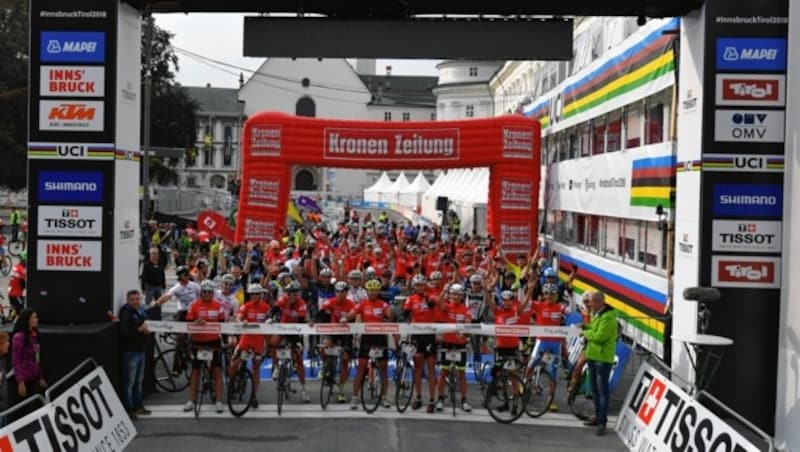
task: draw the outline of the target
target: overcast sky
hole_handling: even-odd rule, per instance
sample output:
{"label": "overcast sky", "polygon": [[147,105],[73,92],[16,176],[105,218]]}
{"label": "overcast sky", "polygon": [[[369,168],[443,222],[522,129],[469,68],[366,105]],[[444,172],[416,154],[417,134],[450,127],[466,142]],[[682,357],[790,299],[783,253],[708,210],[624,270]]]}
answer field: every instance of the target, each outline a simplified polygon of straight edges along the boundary
{"label": "overcast sky", "polygon": [[[155,16],[158,26],[175,34],[171,41],[174,47],[200,55],[226,64],[255,71],[264,59],[258,58],[247,58],[242,56],[243,32],[243,14],[159,14]],[[179,52],[179,71],[176,75],[178,82],[186,86],[201,86],[208,83],[216,87],[238,87],[238,74],[243,71],[237,68],[225,67],[207,61],[204,63]],[[393,75],[437,75],[435,64],[441,60],[388,60],[378,60],[376,67],[378,74],[384,74],[386,65],[391,65]],[[249,76],[245,71],[245,79]]]}

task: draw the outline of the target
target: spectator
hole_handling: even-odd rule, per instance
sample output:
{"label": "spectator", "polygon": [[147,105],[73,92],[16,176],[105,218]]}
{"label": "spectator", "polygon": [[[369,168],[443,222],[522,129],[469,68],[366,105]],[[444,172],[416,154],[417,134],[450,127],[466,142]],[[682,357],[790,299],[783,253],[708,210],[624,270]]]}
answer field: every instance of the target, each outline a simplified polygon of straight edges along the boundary
{"label": "spectator", "polygon": [[154,300],[160,298],[166,288],[165,269],[163,263],[160,258],[160,251],[156,246],[149,249],[149,259],[143,263],[141,278],[142,288],[145,294],[145,303],[149,305]]}
{"label": "spectator", "polygon": [[[35,394],[42,394],[47,386],[40,361],[40,353],[38,324],[39,320],[37,313],[29,307],[21,311],[14,326],[12,340],[12,365],[14,374],[15,390],[15,402],[21,401]],[[15,414],[20,418],[28,412]]]}
{"label": "spectator", "polygon": [[142,385],[145,363],[145,353],[148,336],[150,332],[145,321],[147,317],[146,311],[141,303],[141,294],[136,290],[129,290],[126,295],[126,303],[120,308],[119,315],[121,340],[120,344],[123,360],[123,402],[131,419],[136,420],[139,415],[148,415],[152,413],[143,406],[142,397]]}
{"label": "spectator", "polygon": [[588,426],[597,426],[597,436],[601,436],[605,434],[609,401],[609,380],[612,367],[614,363],[618,330],[617,315],[611,306],[606,305],[604,294],[598,291],[593,293],[589,300],[589,308],[591,312],[591,320],[585,328],[583,335],[586,341],[585,355],[587,359],[591,386],[596,413],[595,417],[584,423]]}
{"label": "spectator", "polygon": [[14,241],[19,240],[19,229],[22,222],[22,214],[18,211],[16,207],[12,207],[11,213],[10,214],[9,221],[11,224],[12,231],[11,234],[11,240],[9,241]]}

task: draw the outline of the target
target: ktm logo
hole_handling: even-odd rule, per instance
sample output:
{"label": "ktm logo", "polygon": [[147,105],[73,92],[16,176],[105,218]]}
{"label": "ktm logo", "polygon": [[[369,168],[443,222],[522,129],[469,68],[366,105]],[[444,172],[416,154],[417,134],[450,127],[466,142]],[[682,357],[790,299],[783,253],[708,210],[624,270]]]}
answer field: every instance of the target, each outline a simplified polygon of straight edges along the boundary
{"label": "ktm logo", "polygon": [[96,107],[87,107],[86,104],[60,104],[52,108],[47,119],[52,120],[93,120],[96,112]]}

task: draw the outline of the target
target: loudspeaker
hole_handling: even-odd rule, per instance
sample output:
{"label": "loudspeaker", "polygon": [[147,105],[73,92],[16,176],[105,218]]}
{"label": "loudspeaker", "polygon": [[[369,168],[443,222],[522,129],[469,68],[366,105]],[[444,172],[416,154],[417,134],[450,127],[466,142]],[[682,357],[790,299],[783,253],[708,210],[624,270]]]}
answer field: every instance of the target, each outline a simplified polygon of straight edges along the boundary
{"label": "loudspeaker", "polygon": [[449,201],[447,197],[438,196],[436,202],[436,210],[445,211],[447,211],[448,207],[448,203]]}

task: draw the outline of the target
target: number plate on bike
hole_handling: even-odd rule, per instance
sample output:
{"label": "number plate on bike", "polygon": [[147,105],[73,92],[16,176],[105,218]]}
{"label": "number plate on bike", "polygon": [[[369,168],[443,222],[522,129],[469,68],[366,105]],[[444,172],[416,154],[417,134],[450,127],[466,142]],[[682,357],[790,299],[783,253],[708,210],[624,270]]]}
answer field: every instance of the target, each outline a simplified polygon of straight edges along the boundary
{"label": "number plate on bike", "polygon": [[212,361],[213,359],[213,351],[211,350],[198,350],[196,354],[196,359],[202,361]]}
{"label": "number plate on bike", "polygon": [[402,346],[402,348],[403,352],[408,356],[412,356],[416,354],[417,351],[416,346],[410,344],[406,344]]}
{"label": "number plate on bike", "polygon": [[324,351],[326,356],[337,357],[341,355],[342,353],[342,348],[340,347],[331,347],[324,349]]}
{"label": "number plate on bike", "polygon": [[249,351],[243,351],[240,353],[240,357],[241,359],[246,361],[251,359],[254,357],[254,353]]}
{"label": "number plate on bike", "polygon": [[515,370],[517,367],[517,363],[513,360],[508,360],[503,363],[503,368],[507,370]]}
{"label": "number plate on bike", "polygon": [[547,364],[551,364],[554,360],[555,358],[553,354],[551,353],[544,353],[541,360],[545,363]]}
{"label": "number plate on bike", "polygon": [[277,355],[278,359],[290,359],[291,357],[291,351],[287,348],[277,349]]}
{"label": "number plate on bike", "polygon": [[371,358],[382,358],[384,355],[384,350],[381,348],[371,348],[368,356]]}
{"label": "number plate on bike", "polygon": [[445,360],[448,361],[461,361],[462,359],[462,352],[459,350],[446,350],[445,353]]}

